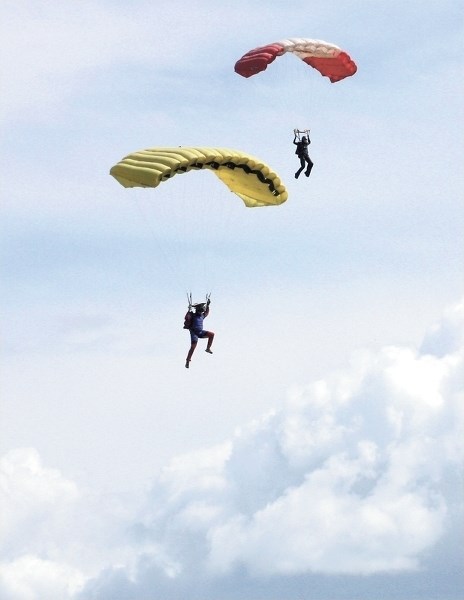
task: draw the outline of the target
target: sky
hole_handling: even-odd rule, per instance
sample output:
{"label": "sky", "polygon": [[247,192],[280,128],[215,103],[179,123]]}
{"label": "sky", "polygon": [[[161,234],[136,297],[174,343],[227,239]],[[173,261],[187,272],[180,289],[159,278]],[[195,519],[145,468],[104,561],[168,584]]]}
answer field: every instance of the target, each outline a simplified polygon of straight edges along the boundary
{"label": "sky", "polygon": [[[3,0],[0,28],[1,201],[0,594],[1,600],[457,600],[463,597],[463,399],[464,285],[462,140],[463,136],[463,9],[461,1],[300,0],[221,3],[208,0],[156,2]],[[129,152],[157,146],[206,146],[236,148],[260,158],[277,172],[288,189],[288,201],[277,207],[249,209],[209,172],[191,172],[151,189],[124,189],[108,174],[111,167]],[[249,49],[290,37],[323,39],[346,49],[359,68],[355,75],[334,85],[294,57],[283,56],[258,75],[247,80],[234,73],[234,63]],[[216,333],[211,356],[200,342],[189,369],[183,368],[190,338],[182,328],[188,292],[198,301],[211,292],[211,311],[205,324]],[[292,142],[294,129],[310,129],[311,178],[294,179],[298,163]]]}

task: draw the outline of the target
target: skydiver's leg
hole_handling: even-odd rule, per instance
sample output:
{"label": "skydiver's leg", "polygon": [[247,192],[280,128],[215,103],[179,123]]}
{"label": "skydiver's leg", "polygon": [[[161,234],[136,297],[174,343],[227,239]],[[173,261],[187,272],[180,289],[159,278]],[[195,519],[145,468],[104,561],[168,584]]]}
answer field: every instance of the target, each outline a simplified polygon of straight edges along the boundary
{"label": "skydiver's leg", "polygon": [[304,157],[300,157],[300,168],[295,174],[295,178],[298,179],[299,175],[300,175],[304,168],[306,163]]}
{"label": "skydiver's leg", "polygon": [[313,163],[309,157],[305,160],[307,160],[308,165],[306,169],[305,174],[308,178],[309,177],[312,169],[313,167]]}
{"label": "skydiver's leg", "polygon": [[207,347],[205,351],[211,354],[212,354],[211,346],[213,342],[215,333],[208,331],[206,331],[206,336],[208,340],[207,345]]}
{"label": "skydiver's leg", "polygon": [[197,345],[197,343],[196,341],[192,341],[191,346],[188,353],[186,360],[185,367],[188,368],[189,368],[189,363],[191,360],[193,354]]}

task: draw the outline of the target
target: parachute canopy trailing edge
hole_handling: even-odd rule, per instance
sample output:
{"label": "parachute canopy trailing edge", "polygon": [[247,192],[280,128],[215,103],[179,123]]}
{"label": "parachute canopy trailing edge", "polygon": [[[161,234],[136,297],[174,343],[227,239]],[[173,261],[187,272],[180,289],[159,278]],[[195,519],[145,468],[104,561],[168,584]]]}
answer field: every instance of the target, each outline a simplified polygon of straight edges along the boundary
{"label": "parachute canopy trailing edge", "polygon": [[235,65],[235,72],[247,78],[265,70],[277,57],[289,52],[302,59],[305,63],[319,71],[322,75],[328,77],[332,83],[337,82],[356,73],[358,67],[347,53],[333,44],[320,40],[301,38],[291,38],[249,50]]}
{"label": "parachute canopy trailing edge", "polygon": [[287,190],[276,173],[267,165],[258,159],[241,151],[224,148],[196,147],[156,147],[135,152],[127,156],[111,168],[110,173],[123,187],[149,187],[153,188],[175,176],[193,170],[207,169],[212,171],[229,189],[240,197],[247,207],[258,207],[278,205],[286,201],[288,196]]}

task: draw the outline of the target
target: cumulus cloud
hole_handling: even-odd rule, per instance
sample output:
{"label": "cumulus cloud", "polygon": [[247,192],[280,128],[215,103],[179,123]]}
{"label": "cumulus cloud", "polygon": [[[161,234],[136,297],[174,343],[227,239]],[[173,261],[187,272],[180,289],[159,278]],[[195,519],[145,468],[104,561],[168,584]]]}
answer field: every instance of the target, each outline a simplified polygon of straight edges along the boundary
{"label": "cumulus cloud", "polygon": [[[232,599],[238,579],[264,583],[270,579],[311,576],[394,576],[425,571],[435,548],[462,520],[459,473],[463,452],[463,355],[462,346],[463,314],[461,305],[447,311],[442,321],[427,334],[420,350],[390,346],[375,354],[359,353],[346,371],[289,392],[285,407],[241,428],[222,445],[174,458],[159,474],[141,509],[121,511],[120,505],[99,506],[98,521],[88,517],[95,503],[57,472],[43,467],[35,451],[21,450],[8,454],[2,461],[2,502],[11,526],[3,525],[0,582],[5,598],[36,598],[31,590],[49,589],[47,598],[98,598],[173,598],[188,592],[189,597],[216,598],[219,584]],[[70,552],[62,533],[66,527],[76,533],[76,547]],[[80,552],[92,546],[92,560],[82,560]]]}
{"label": "cumulus cloud", "polygon": [[19,552],[33,552],[39,550],[35,545],[40,539],[45,544],[47,538],[55,528],[62,514],[67,512],[69,506],[75,502],[79,494],[76,485],[72,482],[63,478],[57,470],[43,467],[36,449],[24,449],[12,450],[0,459],[0,502],[2,518],[0,525],[0,533],[2,541],[2,557],[14,556]]}
{"label": "cumulus cloud", "polygon": [[[60,553],[67,542],[65,525],[71,508],[80,496],[74,483],[62,477],[57,470],[43,467],[38,454],[34,449],[23,448],[9,452],[0,461],[0,538],[1,542],[0,565],[0,596],[6,600],[32,600],[39,597],[56,598],[61,597],[68,598],[83,585],[85,579],[78,569],[48,557]],[[58,552],[53,551],[58,546]]]}
{"label": "cumulus cloud", "polygon": [[32,448],[23,448],[10,451],[0,459],[0,598],[7,600],[31,600],[46,598],[50,600],[63,600],[73,597],[89,577],[96,574],[109,565],[113,566],[121,561],[130,565],[131,553],[127,556],[122,536],[127,509],[113,499],[97,496],[87,491],[79,490],[75,483],[66,478],[57,470],[44,466],[37,451]]}
{"label": "cumulus cloud", "polygon": [[25,555],[9,563],[0,564],[0,595],[3,600],[35,600],[39,598],[62,599],[70,598],[83,587],[84,577],[77,569],[48,560],[41,559],[36,556]]}

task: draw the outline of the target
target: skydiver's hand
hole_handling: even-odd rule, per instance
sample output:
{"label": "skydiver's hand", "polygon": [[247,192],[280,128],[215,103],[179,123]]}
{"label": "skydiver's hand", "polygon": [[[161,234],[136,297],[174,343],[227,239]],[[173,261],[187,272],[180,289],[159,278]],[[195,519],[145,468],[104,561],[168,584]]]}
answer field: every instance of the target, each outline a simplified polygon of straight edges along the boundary
{"label": "skydiver's hand", "polygon": [[208,299],[206,304],[207,306],[208,308],[211,302],[210,299]]}

